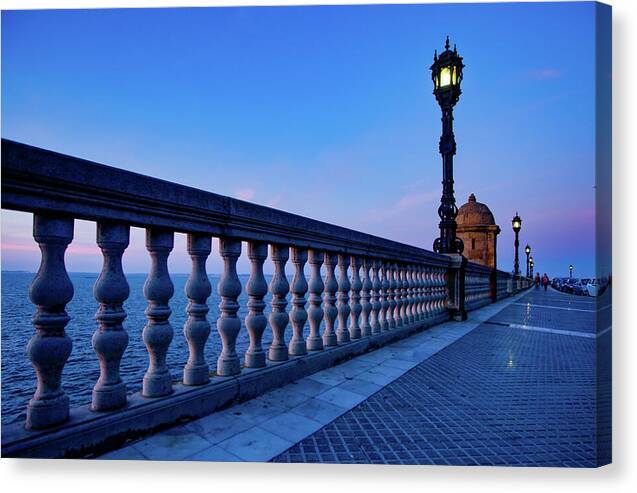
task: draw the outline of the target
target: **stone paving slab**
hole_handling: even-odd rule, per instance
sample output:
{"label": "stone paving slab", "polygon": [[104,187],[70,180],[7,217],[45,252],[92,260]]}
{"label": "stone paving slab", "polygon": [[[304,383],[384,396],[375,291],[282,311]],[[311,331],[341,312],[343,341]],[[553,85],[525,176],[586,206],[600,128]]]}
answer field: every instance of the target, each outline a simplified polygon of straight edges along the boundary
{"label": "stone paving slab", "polygon": [[[593,467],[610,461],[610,363],[611,331],[593,334],[594,327],[583,326],[587,333],[561,334],[547,327],[545,331],[521,330],[512,326],[484,323],[444,349],[418,363],[409,371],[371,396],[359,405],[275,458],[275,462],[295,462],[548,466]],[[520,302],[531,304],[568,304],[568,300],[542,291],[528,293]],[[515,321],[520,314],[507,308],[489,319]],[[532,305],[530,311],[554,310],[567,319],[571,313]],[[590,317],[588,323],[595,324],[595,317]]]}
{"label": "stone paving slab", "polygon": [[560,309],[548,308],[532,305],[521,306],[516,304],[506,308],[500,313],[491,319],[493,322],[513,322],[522,325],[580,332],[585,332],[594,333],[596,328],[595,323],[595,312],[568,311],[566,312]]}
{"label": "stone paving slab", "polygon": [[294,382],[251,400],[191,422],[159,433],[98,457],[98,459],[131,459],[250,461],[268,461],[347,412],[416,366],[464,336],[507,305],[519,299],[521,294],[470,313],[468,321],[443,323],[406,338]]}

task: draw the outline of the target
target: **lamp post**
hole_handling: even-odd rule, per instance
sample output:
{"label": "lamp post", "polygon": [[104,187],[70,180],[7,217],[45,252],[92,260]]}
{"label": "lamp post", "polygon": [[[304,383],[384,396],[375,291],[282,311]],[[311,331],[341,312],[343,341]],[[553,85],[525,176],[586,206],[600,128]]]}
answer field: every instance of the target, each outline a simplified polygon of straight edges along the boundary
{"label": "lamp post", "polygon": [[521,226],[522,221],[517,212],[512,221],[512,227],[515,234],[515,240],[514,245],[515,249],[514,254],[515,252],[514,259],[514,275],[519,276],[520,272],[519,271],[519,233]]}
{"label": "lamp post", "polygon": [[531,250],[530,246],[527,244],[525,248],[526,258],[526,276],[528,279],[530,271],[529,268],[529,257]]}
{"label": "lamp post", "polygon": [[571,265],[573,264],[569,265],[569,278],[572,278],[573,269],[573,265]]}
{"label": "lamp post", "polygon": [[458,101],[461,93],[460,86],[463,77],[462,72],[464,65],[461,58],[458,54],[455,45],[452,51],[450,47],[448,35],[445,44],[445,50],[440,55],[434,54],[434,62],[430,67],[434,88],[433,92],[442,112],[442,134],[439,144],[439,151],[442,156],[443,172],[443,190],[438,213],[441,220],[439,224],[440,232],[440,237],[435,240],[433,246],[434,251],[441,253],[461,254],[464,248],[462,240],[456,237],[456,220],[458,209],[455,202],[453,184],[453,157],[456,152],[456,144],[453,132],[453,107]]}
{"label": "lamp post", "polygon": [[532,255],[529,259],[530,275],[531,280],[533,277],[534,263]]}

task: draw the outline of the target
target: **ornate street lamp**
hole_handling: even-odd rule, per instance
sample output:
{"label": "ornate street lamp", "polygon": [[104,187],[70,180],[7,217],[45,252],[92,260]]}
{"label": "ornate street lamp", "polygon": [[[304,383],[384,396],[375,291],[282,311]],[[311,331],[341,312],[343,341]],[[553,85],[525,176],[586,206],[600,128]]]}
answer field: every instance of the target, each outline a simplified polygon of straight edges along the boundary
{"label": "ornate street lamp", "polygon": [[515,240],[514,244],[515,248],[514,265],[514,275],[520,275],[519,268],[519,252],[518,254],[519,246],[519,233],[521,226],[522,221],[517,212],[512,221],[512,227],[515,234]]}
{"label": "ornate street lamp", "polygon": [[530,276],[531,280],[533,278],[534,262],[532,255],[529,259],[530,272]]}
{"label": "ornate street lamp", "polygon": [[530,270],[529,269],[529,257],[531,250],[530,246],[527,244],[525,248],[526,258],[526,276],[528,279]]}
{"label": "ornate street lamp", "polygon": [[430,66],[434,88],[433,92],[442,111],[442,134],[439,145],[439,151],[442,156],[443,166],[443,190],[438,213],[441,220],[439,224],[440,232],[440,237],[434,241],[433,250],[439,253],[454,253],[461,254],[464,248],[462,240],[456,237],[456,220],[458,209],[455,202],[453,184],[453,157],[456,152],[456,144],[453,132],[453,107],[458,102],[461,92],[460,86],[463,77],[462,72],[464,65],[455,47],[450,51],[449,39],[447,35],[445,46],[445,51],[438,56],[436,51],[434,55],[434,63]]}
{"label": "ornate street lamp", "polygon": [[571,265],[573,264],[569,265],[569,277],[572,278],[573,269],[573,265]]}

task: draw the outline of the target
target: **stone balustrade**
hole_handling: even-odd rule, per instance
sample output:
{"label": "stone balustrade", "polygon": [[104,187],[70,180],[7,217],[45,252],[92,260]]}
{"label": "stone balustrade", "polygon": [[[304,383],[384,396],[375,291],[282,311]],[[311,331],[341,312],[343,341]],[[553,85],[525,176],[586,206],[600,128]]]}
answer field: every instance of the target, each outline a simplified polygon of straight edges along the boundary
{"label": "stone balustrade", "polygon": [[492,302],[493,297],[491,284],[492,270],[486,267],[472,263],[468,263],[465,273],[465,289],[464,293],[465,299],[465,308],[468,310],[476,309]]}
{"label": "stone balustrade", "polygon": [[495,274],[495,285],[496,299],[499,300],[505,298],[513,292],[511,280],[512,280],[512,276],[509,274],[498,270]]}
{"label": "stone balustrade", "polygon": [[[35,307],[34,335],[26,350],[35,370],[37,389],[28,404],[26,423],[3,428],[2,451],[4,456],[79,456],[119,445],[129,436],[147,433],[159,427],[208,414],[235,401],[246,399],[450,318],[450,309],[472,310],[492,301],[492,270],[473,264],[455,264],[450,257],[273,209],[120,170],[11,141],[2,140],[2,208],[34,213],[34,238],[42,252],[41,266],[28,293]],[[64,251],[72,241],[75,218],[97,222],[97,243],[103,253],[103,268],[94,288],[97,311],[93,345],[101,369],[98,381],[85,383],[93,386],[92,402],[79,409],[70,409],[62,375],[73,344],[64,331],[69,319],[64,307],[73,297],[73,287],[65,268]],[[130,226],[146,228],[146,248],[152,264],[143,291],[148,303],[143,337],[150,361],[139,393],[128,394],[118,371],[128,343],[123,304],[130,294],[121,259],[128,246]],[[175,232],[187,234],[187,250],[193,265],[184,291],[189,301],[183,334],[176,334],[171,323],[170,301],[174,291],[168,266]],[[216,321],[208,320],[211,287],[205,265],[209,255],[220,255],[224,265],[218,285],[220,315]],[[165,361],[175,337],[185,337],[189,350],[181,382],[173,382]],[[245,245],[252,271],[244,287],[235,268]],[[497,272],[497,299],[518,289],[508,274]],[[221,342],[220,355],[205,354],[204,348],[214,326]],[[240,356],[235,344],[241,330],[247,331],[250,347]],[[246,320],[239,319],[239,295],[245,289],[248,296]],[[269,255],[275,272],[268,286],[262,268]],[[272,295],[269,320],[264,313],[267,291]],[[295,272],[289,282],[285,267],[290,259]],[[272,342],[264,349],[261,339],[269,329]],[[219,252],[212,252],[212,238],[219,238]],[[451,279],[464,289],[450,288]],[[464,275],[464,284],[455,282]]]}

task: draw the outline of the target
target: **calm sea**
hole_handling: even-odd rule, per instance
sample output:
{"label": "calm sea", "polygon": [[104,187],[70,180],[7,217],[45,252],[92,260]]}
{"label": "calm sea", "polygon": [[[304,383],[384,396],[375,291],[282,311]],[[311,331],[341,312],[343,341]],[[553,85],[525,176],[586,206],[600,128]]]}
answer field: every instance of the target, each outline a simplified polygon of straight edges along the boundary
{"label": "calm sea", "polygon": [[[28,297],[28,288],[35,274],[18,272],[2,272],[1,314],[2,398],[2,423],[10,423],[24,420],[27,402],[32,397],[36,384],[35,373],[25,353],[26,346],[34,331],[31,320],[35,310]],[[93,297],[92,290],[98,274],[84,273],[70,273],[75,291],[74,297],[67,307],[71,320],[66,329],[73,342],[72,353],[64,369],[62,380],[64,389],[69,396],[72,407],[89,403],[93,386],[99,375],[99,365],[91,344],[91,337],[97,326],[94,316],[97,309],[97,303]],[[130,394],[141,389],[142,378],[148,364],[147,351],[142,339],[142,331],[146,322],[144,313],[147,303],[142,292],[146,274],[127,274],[131,295],[124,305],[128,316],[123,324],[129,335],[129,344],[122,360],[121,373]],[[171,276],[175,289],[175,294],[170,303],[172,314],[170,320],[174,330],[174,337],[168,352],[167,362],[175,380],[180,380],[188,355],[188,348],[182,329],[187,317],[185,311],[188,300],[183,293],[188,274],[175,274]],[[210,275],[213,292],[208,301],[210,309],[208,317],[212,327],[211,334],[206,346],[206,359],[214,371],[221,346],[215,323],[219,312],[218,305],[220,300],[216,292],[219,275]],[[241,358],[248,346],[248,336],[244,325],[237,340],[237,349]],[[242,322],[247,314],[247,296],[244,290],[239,297],[241,307],[239,312]],[[263,336],[264,347],[267,348],[272,339],[269,326]],[[240,274],[241,281],[244,289],[249,276]],[[289,326],[286,335],[288,339],[291,335]],[[268,305],[265,311],[267,316],[270,310]],[[268,282],[272,276],[265,276]]]}

